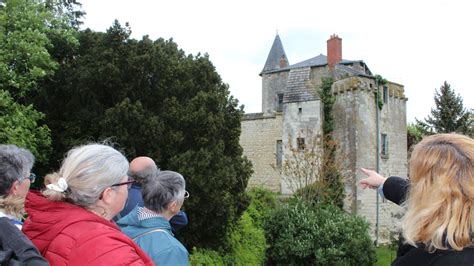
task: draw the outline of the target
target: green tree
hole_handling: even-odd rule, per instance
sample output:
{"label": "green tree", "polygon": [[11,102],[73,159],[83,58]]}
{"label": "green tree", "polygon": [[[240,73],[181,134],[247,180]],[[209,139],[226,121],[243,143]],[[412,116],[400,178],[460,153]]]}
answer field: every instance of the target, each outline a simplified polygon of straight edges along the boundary
{"label": "green tree", "polygon": [[60,67],[53,77],[44,81],[39,92],[30,98],[40,110],[46,114],[48,125],[52,131],[54,149],[58,153],[51,157],[50,168],[56,168],[61,155],[76,144],[112,138],[130,159],[136,156],[145,155],[152,157],[162,169],[170,169],[182,173],[186,180],[191,197],[186,201],[184,207],[191,222],[182,232],[181,238],[188,247],[213,248],[226,246],[226,235],[231,225],[236,223],[248,204],[248,200],[244,192],[251,173],[251,164],[242,154],[243,150],[239,144],[240,130],[240,121],[243,111],[237,100],[230,96],[228,85],[223,83],[207,55],[187,55],[171,40],[158,39],[154,41],[145,36],[140,40],[129,39],[130,27],[122,27],[117,21],[104,33],[87,30],[78,33],[80,45],[77,49],[73,47],[65,48],[62,53],[54,53],[55,59],[60,63]]}
{"label": "green tree", "polygon": [[47,9],[44,3],[38,0],[6,0],[4,8],[0,9],[0,88],[9,91],[15,100],[19,100],[29,91],[36,89],[38,80],[54,73],[58,66],[57,62],[52,58],[48,51],[52,46],[51,40],[48,38],[48,34],[55,34],[73,43],[75,42],[74,34],[66,25],[62,24],[60,17],[56,17],[51,11]]}
{"label": "green tree", "polygon": [[[1,117],[0,140],[4,143],[13,143],[31,150],[39,163],[35,167],[35,172],[42,168],[47,161],[51,148],[50,130],[43,122],[44,115],[36,111],[30,100],[24,96],[37,93],[38,84],[45,78],[52,75],[59,65],[48,51],[53,48],[51,37],[62,41],[71,47],[78,42],[74,37],[75,31],[69,24],[65,23],[65,13],[55,13],[41,0],[6,0],[0,10],[0,73]],[[58,2],[50,1],[50,7],[54,7]]]}
{"label": "green tree", "polygon": [[50,151],[51,140],[50,137],[50,131],[48,127],[44,125],[40,127],[39,123],[44,117],[44,115],[35,110],[32,105],[24,106],[13,101],[8,92],[0,90],[0,143],[8,143],[13,144],[30,149],[35,156],[38,162],[45,162]]}
{"label": "green tree", "polygon": [[471,111],[466,110],[463,106],[463,102],[461,96],[454,91],[449,84],[445,81],[439,90],[435,90],[435,94],[434,99],[436,107],[431,109],[431,114],[423,121],[417,120],[417,124],[428,134],[457,132],[463,134],[469,134],[472,138],[472,122],[473,124]]}
{"label": "green tree", "polygon": [[411,123],[407,125],[407,148],[409,152],[410,152],[413,146],[420,142],[423,137],[423,135],[424,129],[419,126],[419,125],[415,123]]}

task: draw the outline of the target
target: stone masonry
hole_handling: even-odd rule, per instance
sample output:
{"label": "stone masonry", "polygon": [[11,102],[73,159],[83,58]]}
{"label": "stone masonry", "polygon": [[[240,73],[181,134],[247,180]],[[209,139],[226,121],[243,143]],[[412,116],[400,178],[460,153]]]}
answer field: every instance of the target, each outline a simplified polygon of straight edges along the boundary
{"label": "stone masonry", "polygon": [[[254,173],[249,182],[249,186],[262,186],[284,194],[293,193],[286,185],[278,170],[278,166],[285,157],[289,140],[295,147],[297,138],[305,138],[304,131],[320,136],[323,116],[322,105],[317,91],[321,84],[321,77],[332,77],[334,81],[332,89],[336,99],[332,110],[335,118],[334,139],[339,142],[340,161],[349,177],[346,181],[346,194],[345,209],[363,216],[374,226],[376,219],[376,194],[374,190],[361,190],[357,183],[363,176],[359,169],[364,168],[376,169],[376,161],[379,156],[379,172],[384,176],[395,175],[407,177],[406,99],[403,85],[391,82],[377,87],[374,77],[364,61],[342,59],[342,39],[333,34],[328,41],[328,56],[320,55],[293,65],[289,64],[280,39],[277,34],[262,72],[262,113],[248,114],[244,115],[240,143],[244,150],[244,154],[252,161]],[[392,203],[380,202],[379,209],[380,236],[387,239],[389,230],[397,224],[396,214],[402,210]],[[376,93],[377,89],[383,106],[379,111],[379,153],[377,153],[377,144]]]}

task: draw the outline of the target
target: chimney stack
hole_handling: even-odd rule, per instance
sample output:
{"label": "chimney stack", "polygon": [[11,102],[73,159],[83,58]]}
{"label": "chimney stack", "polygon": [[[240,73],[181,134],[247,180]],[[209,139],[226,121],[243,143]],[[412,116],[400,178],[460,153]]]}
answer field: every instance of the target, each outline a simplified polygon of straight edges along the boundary
{"label": "chimney stack", "polygon": [[341,61],[342,61],[342,39],[340,38],[335,34],[331,35],[329,40],[327,40],[327,60],[328,66],[333,69],[335,65]]}

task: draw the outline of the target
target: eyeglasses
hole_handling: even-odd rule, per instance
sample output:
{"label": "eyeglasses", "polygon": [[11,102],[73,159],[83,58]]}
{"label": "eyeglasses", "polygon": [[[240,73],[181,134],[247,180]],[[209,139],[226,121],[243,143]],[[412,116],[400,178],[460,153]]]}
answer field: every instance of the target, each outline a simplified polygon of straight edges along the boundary
{"label": "eyeglasses", "polygon": [[185,190],[184,196],[184,200],[185,199],[189,198],[190,195],[188,191]]}
{"label": "eyeglasses", "polygon": [[27,177],[30,181],[30,183],[34,183],[36,178],[36,175],[33,173],[29,173],[31,174]]}
{"label": "eyeglasses", "polygon": [[127,185],[127,189],[130,189],[132,185],[135,181],[131,178],[129,178],[128,181],[114,184],[109,187],[112,187],[126,185]]}

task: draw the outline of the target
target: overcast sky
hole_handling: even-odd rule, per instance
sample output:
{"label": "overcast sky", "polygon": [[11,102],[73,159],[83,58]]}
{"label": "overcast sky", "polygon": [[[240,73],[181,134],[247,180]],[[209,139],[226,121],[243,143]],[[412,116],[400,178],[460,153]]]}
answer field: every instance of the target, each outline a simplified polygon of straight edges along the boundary
{"label": "overcast sky", "polygon": [[245,107],[246,113],[261,112],[261,79],[260,75],[277,31],[291,65],[321,54],[327,55],[326,42],[332,33],[342,38],[342,53],[344,59],[364,61],[374,74],[379,74],[391,81],[404,84],[407,101],[407,118],[409,122],[426,117],[434,105],[434,91],[446,80],[456,92],[462,96],[465,108],[474,108],[474,76],[472,72],[474,61],[473,10],[471,1],[447,0],[416,1],[412,0],[383,1],[377,0],[315,1],[242,0],[238,1],[198,0],[183,1],[139,0],[81,0],[85,13],[84,26],[97,31],[104,31],[112,25],[114,19],[118,19],[121,24],[130,23],[133,38],[141,39],[143,35],[149,35],[151,39],[172,38],[187,54],[208,53],[224,82],[229,84],[231,92]]}

